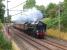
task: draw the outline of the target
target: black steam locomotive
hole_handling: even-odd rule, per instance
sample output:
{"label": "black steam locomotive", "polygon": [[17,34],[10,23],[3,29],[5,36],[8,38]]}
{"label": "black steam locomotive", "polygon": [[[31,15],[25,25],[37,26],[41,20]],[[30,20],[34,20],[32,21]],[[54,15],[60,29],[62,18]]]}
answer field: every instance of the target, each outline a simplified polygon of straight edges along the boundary
{"label": "black steam locomotive", "polygon": [[46,35],[46,24],[44,24],[44,23],[40,21],[41,22],[39,22],[36,24],[27,23],[21,24],[14,24],[13,27],[24,32],[29,35],[37,38],[44,38]]}

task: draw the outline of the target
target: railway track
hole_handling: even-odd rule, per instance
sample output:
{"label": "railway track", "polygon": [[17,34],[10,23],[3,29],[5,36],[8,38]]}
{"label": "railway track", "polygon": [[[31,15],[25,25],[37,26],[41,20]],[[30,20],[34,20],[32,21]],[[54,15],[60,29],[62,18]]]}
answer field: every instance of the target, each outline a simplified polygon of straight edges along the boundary
{"label": "railway track", "polygon": [[[14,35],[14,37],[12,37],[13,39],[20,49],[21,50],[25,50],[27,49],[23,46],[25,46],[18,36]],[[22,43],[22,44],[21,45],[21,43]]]}
{"label": "railway track", "polygon": [[19,46],[20,50],[38,50],[38,48],[34,47],[31,45],[29,44],[31,43],[29,43],[23,39],[16,35],[15,34],[13,38],[14,40],[17,44]]}
{"label": "railway track", "polygon": [[[54,50],[55,48],[58,48],[57,50],[59,49],[59,50],[67,50],[67,47],[65,46],[63,46],[59,44],[55,43],[51,41],[45,40],[41,40],[35,39],[36,42],[41,43],[44,47],[46,42],[47,43],[50,44],[50,45],[46,45],[50,48],[50,46],[52,45],[51,49],[52,48],[53,50],[53,47],[54,45],[55,46]],[[27,38],[31,38],[31,39],[33,38],[29,37]],[[60,48],[62,49],[60,49],[59,48]]]}
{"label": "railway track", "polygon": [[38,43],[34,42],[34,41],[29,39],[23,35],[18,34],[18,32],[15,32],[15,35],[19,37],[30,44],[34,47],[38,49],[36,50],[51,50],[51,49],[43,46]]}
{"label": "railway track", "polygon": [[[41,40],[33,38],[32,40],[32,37],[29,36],[25,34],[25,36],[22,32],[15,30],[16,31],[21,35],[16,35],[19,36],[21,39],[22,37],[20,36],[24,35],[23,36],[29,39],[28,41],[27,39],[28,43],[30,39],[34,44],[34,42],[38,44],[39,44],[39,45],[35,46],[38,47],[36,46],[40,47],[38,46],[41,45],[41,47],[47,48],[49,50],[67,50],[67,48],[64,46],[56,44],[56,43],[45,40]],[[42,50],[41,48],[40,50]],[[31,43],[31,42],[30,41],[30,43]],[[32,43],[32,45],[33,45],[33,44]],[[36,44],[35,43],[35,45],[36,45]]]}
{"label": "railway track", "polygon": [[65,41],[58,39],[46,37],[47,39],[46,40],[56,44],[58,44],[62,46],[67,47],[67,41]]}
{"label": "railway track", "polygon": [[67,50],[67,46],[63,46],[62,44],[56,43],[52,41],[48,40],[42,40],[42,41],[52,45],[62,49],[65,50]]}
{"label": "railway track", "polygon": [[36,50],[41,50],[45,49],[46,50],[50,50],[48,49],[43,47],[37,43],[34,42],[28,39],[17,34],[15,34],[30,44],[36,48],[38,49]]}

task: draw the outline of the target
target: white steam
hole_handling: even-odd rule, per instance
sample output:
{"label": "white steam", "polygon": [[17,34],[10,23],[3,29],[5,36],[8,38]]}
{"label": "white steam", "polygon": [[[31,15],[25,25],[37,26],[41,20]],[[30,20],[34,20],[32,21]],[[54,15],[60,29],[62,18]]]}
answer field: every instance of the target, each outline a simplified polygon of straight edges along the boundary
{"label": "white steam", "polygon": [[34,24],[36,22],[37,22],[43,18],[43,13],[42,15],[41,11],[40,11],[35,8],[31,8],[33,9],[28,9],[25,11],[24,11],[22,16],[15,17],[17,18],[12,21],[18,24],[24,24],[26,22]]}

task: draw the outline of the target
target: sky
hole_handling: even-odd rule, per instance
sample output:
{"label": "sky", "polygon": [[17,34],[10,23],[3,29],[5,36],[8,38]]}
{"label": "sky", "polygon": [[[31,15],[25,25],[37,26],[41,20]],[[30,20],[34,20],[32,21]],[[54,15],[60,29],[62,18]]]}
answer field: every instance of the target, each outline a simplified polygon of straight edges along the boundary
{"label": "sky", "polygon": [[[9,2],[8,2],[8,8],[9,8],[9,10],[23,10],[23,6],[24,5],[26,0],[8,0]],[[48,4],[52,2],[52,3],[55,3],[58,4],[59,2],[63,2],[63,0],[36,0],[36,5],[44,5],[44,6],[47,6]],[[21,12],[21,11],[9,11],[9,13],[10,15],[13,15]],[[5,0],[4,4],[5,4],[6,8],[5,10],[7,9],[7,6],[6,5],[7,5],[7,0]],[[15,8],[12,8],[20,4],[20,3],[23,3],[23,4]],[[16,16],[21,16],[20,14],[18,15],[13,16],[13,19],[15,19],[16,18]],[[5,13],[5,16],[7,16],[7,13]],[[23,2],[24,2],[24,3]]]}

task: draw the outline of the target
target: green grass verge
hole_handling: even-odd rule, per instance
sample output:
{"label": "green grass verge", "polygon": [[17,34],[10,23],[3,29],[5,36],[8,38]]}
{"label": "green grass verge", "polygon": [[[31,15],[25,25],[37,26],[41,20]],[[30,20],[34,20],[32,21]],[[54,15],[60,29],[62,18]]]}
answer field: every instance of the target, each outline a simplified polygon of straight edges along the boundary
{"label": "green grass verge", "polygon": [[0,48],[2,48],[4,50],[11,50],[12,48],[11,42],[10,42],[6,40],[5,39],[3,35],[3,32],[0,32]]}

